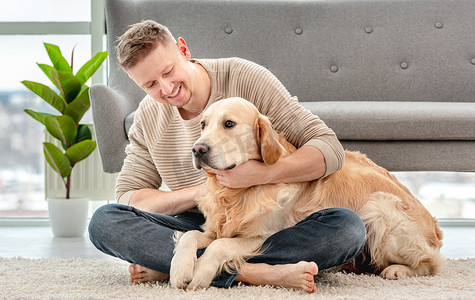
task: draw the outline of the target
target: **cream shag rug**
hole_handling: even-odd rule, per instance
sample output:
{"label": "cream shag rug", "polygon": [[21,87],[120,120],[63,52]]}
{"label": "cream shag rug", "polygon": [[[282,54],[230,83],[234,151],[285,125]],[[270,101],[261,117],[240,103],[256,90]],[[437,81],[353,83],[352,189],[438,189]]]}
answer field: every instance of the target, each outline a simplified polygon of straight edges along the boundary
{"label": "cream shag rug", "polygon": [[195,299],[298,299],[475,299],[475,259],[459,260],[449,260],[445,268],[436,276],[420,277],[391,281],[372,275],[360,275],[329,272],[321,272],[316,278],[317,292],[313,294],[273,287],[254,287],[241,285],[228,289],[211,288],[197,291],[186,291],[174,289],[163,283],[133,285],[129,283],[126,263],[115,259],[81,259],[77,258],[65,259],[56,258],[46,259],[0,258],[0,299],[182,299],[186,300]]}

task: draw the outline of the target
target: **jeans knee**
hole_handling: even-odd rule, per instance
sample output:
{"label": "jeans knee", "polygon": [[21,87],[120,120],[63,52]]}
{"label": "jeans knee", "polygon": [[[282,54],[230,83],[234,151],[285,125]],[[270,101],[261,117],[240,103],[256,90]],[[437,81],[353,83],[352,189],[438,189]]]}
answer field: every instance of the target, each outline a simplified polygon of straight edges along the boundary
{"label": "jeans knee", "polygon": [[97,246],[97,242],[104,239],[104,238],[107,233],[108,229],[110,229],[111,215],[118,210],[117,205],[113,204],[108,204],[100,207],[96,210],[91,218],[90,222],[88,227],[89,237],[92,243]]}
{"label": "jeans knee", "polygon": [[322,211],[325,215],[329,217],[328,222],[335,226],[339,227],[338,234],[340,239],[345,241],[344,244],[348,246],[355,251],[356,255],[362,251],[364,247],[366,236],[366,229],[364,224],[360,217],[353,211],[345,208],[333,208]]}
{"label": "jeans knee", "polygon": [[339,212],[344,220],[345,225],[342,231],[343,235],[347,240],[349,245],[353,245],[354,248],[358,255],[363,249],[365,244],[366,234],[366,229],[364,224],[360,217],[356,213],[351,210],[347,209],[340,209]]}

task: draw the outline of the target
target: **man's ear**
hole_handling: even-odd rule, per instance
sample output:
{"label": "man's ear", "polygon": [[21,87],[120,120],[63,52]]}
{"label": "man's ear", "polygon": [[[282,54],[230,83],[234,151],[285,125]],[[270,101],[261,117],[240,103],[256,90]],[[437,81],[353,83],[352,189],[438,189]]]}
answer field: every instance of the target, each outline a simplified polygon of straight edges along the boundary
{"label": "man's ear", "polygon": [[259,134],[258,138],[260,142],[260,150],[262,159],[266,165],[271,165],[275,164],[280,157],[283,151],[283,149],[279,142],[278,142],[276,134],[270,122],[266,116],[260,115],[258,118],[258,126]]}
{"label": "man's ear", "polygon": [[181,37],[180,36],[177,40],[177,47],[179,51],[179,53],[187,58],[187,60],[189,60],[191,59],[191,55],[190,51],[187,46],[185,40]]}

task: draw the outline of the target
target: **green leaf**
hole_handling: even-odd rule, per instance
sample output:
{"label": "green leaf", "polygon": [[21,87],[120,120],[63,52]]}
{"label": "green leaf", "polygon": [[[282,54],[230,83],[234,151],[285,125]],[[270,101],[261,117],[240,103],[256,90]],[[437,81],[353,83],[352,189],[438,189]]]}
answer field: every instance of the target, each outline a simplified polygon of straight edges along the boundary
{"label": "green leaf", "polygon": [[74,141],[73,140],[73,144],[75,144],[85,140],[91,140],[92,138],[92,133],[88,125],[80,124],[77,129],[77,135]]}
{"label": "green leaf", "polygon": [[59,71],[63,71],[67,72],[72,73],[72,70],[70,66],[66,60],[63,56],[58,46],[52,44],[44,43],[44,45],[52,63],[53,63],[54,68]]}
{"label": "green leaf", "polygon": [[76,74],[76,76],[81,83],[83,86],[89,78],[94,74],[103,62],[107,57],[108,55],[108,51],[103,51],[105,52],[99,52],[92,58],[82,66]]}
{"label": "green leaf", "polygon": [[[50,70],[54,68],[53,67],[49,65],[45,64],[41,64],[37,63],[37,64],[39,67],[43,72],[50,80],[53,83],[55,83],[52,77],[51,78]],[[60,87],[57,86],[58,90]]]}
{"label": "green leaf", "polygon": [[25,109],[24,111],[36,120],[45,125],[45,117],[49,116],[53,116],[52,114],[37,112],[34,111],[29,109]]}
{"label": "green leaf", "polygon": [[90,107],[90,101],[88,92],[90,87],[84,86],[80,93],[76,98],[75,100],[68,104],[64,112],[64,114],[71,116],[76,123],[79,123],[83,116],[87,111]]}
{"label": "green leaf", "polygon": [[68,104],[74,100],[81,90],[81,84],[79,81],[72,73],[63,71],[58,71],[54,69],[50,69],[50,73],[54,83],[60,90],[61,94]]}
{"label": "green leaf", "polygon": [[73,145],[86,140],[92,140],[92,133],[88,125],[80,124],[79,124],[77,128],[77,133],[76,137],[73,141],[69,147],[64,143],[62,143],[63,148],[66,150]]}
{"label": "green leaf", "polygon": [[74,145],[70,148],[66,150],[66,156],[67,156],[69,160],[71,165],[73,166],[78,162],[86,158],[87,157],[95,150],[96,146],[96,142],[91,140],[85,140],[81,142]]}
{"label": "green leaf", "polygon": [[40,83],[25,80],[21,82],[24,85],[34,93],[43,99],[60,112],[63,113],[66,107],[66,103],[64,99],[63,99],[55,93],[52,89],[47,86]]}
{"label": "green leaf", "polygon": [[70,173],[72,168],[69,159],[61,150],[51,143],[45,142],[43,147],[45,158],[49,165],[63,178],[67,177]]}
{"label": "green leaf", "polygon": [[71,63],[70,65],[72,70],[74,69],[73,65],[74,59],[74,53],[76,45],[75,45],[72,50],[71,53]]}
{"label": "green leaf", "polygon": [[61,116],[51,116],[45,117],[45,125],[47,130],[51,135],[67,145],[70,146],[76,137],[77,133],[77,125],[75,121],[71,117],[67,115]]}

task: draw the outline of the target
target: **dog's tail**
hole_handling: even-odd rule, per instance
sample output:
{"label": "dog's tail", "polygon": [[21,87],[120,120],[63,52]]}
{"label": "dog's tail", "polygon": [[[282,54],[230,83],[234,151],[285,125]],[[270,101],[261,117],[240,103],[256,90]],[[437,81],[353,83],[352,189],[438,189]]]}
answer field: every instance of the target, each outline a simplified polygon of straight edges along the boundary
{"label": "dog's tail", "polygon": [[[387,267],[394,264],[403,265],[407,266],[412,276],[421,275],[431,275],[437,273],[444,264],[445,260],[440,254],[439,249],[430,245],[427,238],[427,234],[435,231],[424,227],[408,213],[409,207],[397,196],[389,193],[377,192],[370,195],[368,201],[359,212],[359,214],[365,224],[367,231],[365,250],[366,254],[370,257],[371,265],[375,272],[380,272]],[[430,226],[437,226],[435,223]]]}

